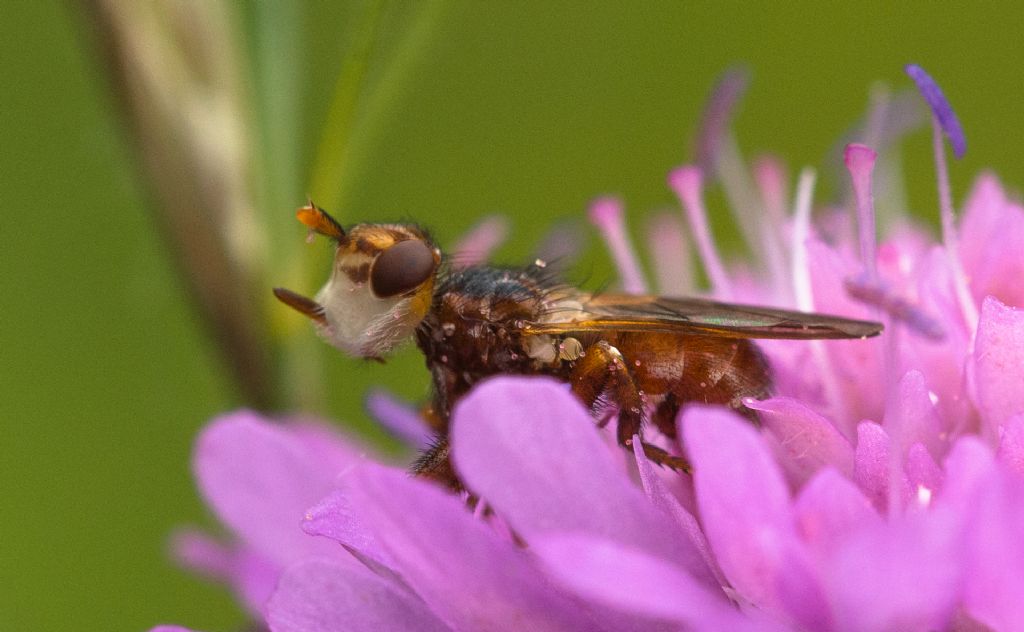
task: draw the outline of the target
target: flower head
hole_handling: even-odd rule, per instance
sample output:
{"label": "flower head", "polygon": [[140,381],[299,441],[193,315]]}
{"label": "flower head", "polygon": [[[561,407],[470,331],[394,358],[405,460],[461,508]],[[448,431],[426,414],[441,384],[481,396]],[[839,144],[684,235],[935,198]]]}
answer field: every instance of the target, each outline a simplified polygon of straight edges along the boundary
{"label": "flower head", "polygon": [[[622,451],[562,382],[540,377],[496,377],[481,383],[456,404],[451,421],[452,462],[470,494],[461,498],[365,456],[347,440],[308,424],[275,425],[243,412],[214,421],[198,441],[196,472],[203,494],[237,540],[227,548],[190,535],[178,549],[191,564],[231,583],[255,615],[276,631],[377,630],[624,630],[635,629],[922,630],[956,628],[1018,629],[1024,626],[1024,543],[1024,310],[1020,248],[1024,243],[1024,211],[990,174],[979,178],[958,220],[944,201],[941,242],[896,211],[882,240],[876,243],[874,184],[882,146],[850,145],[845,153],[854,194],[846,206],[811,215],[814,172],[802,172],[788,217],[784,171],[777,161],[761,160],[753,175],[732,173],[739,152],[727,141],[704,135],[700,166],[683,166],[669,177],[684,206],[686,222],[659,220],[654,249],[694,241],[715,297],[885,320],[886,334],[874,340],[763,343],[775,372],[775,396],[747,403],[762,420],[759,427],[727,410],[689,405],[676,420],[678,442],[663,437],[665,447],[685,453],[693,466],[693,476],[654,468],[635,440],[633,455]],[[748,233],[754,262],[730,264],[717,253],[706,222],[701,186],[714,180],[732,188],[741,218],[767,208]],[[639,292],[649,287],[624,229],[621,203],[605,198],[591,208],[591,219],[607,235],[626,288]],[[941,132],[949,136],[958,154],[965,145],[954,115],[934,82],[916,66],[908,70],[935,111],[940,188],[946,181]],[[407,408],[378,393],[370,408],[417,448],[424,442]],[[902,126],[876,121],[867,139]],[[716,130],[724,130],[720,109],[710,108]],[[677,287],[692,287],[692,279],[669,279]]]}

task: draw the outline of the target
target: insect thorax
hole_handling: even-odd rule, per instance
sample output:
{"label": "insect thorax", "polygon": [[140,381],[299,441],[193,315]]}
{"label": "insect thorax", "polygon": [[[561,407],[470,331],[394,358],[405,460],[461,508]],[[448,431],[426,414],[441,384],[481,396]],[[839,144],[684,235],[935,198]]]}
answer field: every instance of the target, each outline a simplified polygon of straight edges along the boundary
{"label": "insect thorax", "polygon": [[443,278],[435,292],[432,308],[417,331],[417,341],[429,364],[445,366],[458,373],[465,373],[470,380],[490,374],[536,372],[539,362],[530,353],[532,341],[522,334],[525,324],[539,320],[547,307],[547,300],[554,285],[545,278],[540,270],[534,268],[508,269],[485,266],[477,266],[453,272]]}

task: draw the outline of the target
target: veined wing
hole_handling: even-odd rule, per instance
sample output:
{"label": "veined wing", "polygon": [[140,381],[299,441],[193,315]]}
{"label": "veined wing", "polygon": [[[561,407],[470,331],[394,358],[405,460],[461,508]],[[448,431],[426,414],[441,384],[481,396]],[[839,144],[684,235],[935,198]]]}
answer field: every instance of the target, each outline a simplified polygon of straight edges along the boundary
{"label": "veined wing", "polygon": [[524,334],[564,334],[607,331],[642,331],[702,334],[733,338],[787,339],[855,339],[871,337],[879,334],[884,327],[879,323],[814,313],[807,313],[768,307],[730,304],[705,299],[604,294],[588,298],[574,317],[565,321],[526,323]]}

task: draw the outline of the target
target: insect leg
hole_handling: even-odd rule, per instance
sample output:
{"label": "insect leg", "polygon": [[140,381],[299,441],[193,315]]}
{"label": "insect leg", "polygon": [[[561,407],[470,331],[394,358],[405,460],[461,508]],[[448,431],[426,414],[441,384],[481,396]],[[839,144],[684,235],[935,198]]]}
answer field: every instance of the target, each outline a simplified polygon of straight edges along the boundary
{"label": "insect leg", "polygon": [[[605,393],[619,409],[617,432],[618,443],[625,447],[631,446],[634,435],[642,435],[644,404],[643,399],[619,351],[606,341],[599,341],[587,349],[570,374],[570,383],[573,390],[589,408],[593,408]],[[646,456],[657,464],[684,471],[690,471],[689,462],[647,442],[642,442]]]}
{"label": "insect leg", "polygon": [[439,413],[436,404],[432,403],[422,405],[419,412],[425,423],[434,431],[440,433],[446,432],[447,428],[447,419]]}
{"label": "insect leg", "polygon": [[692,472],[692,467],[688,460],[683,457],[674,455],[659,447],[644,441],[642,444],[646,457],[657,464],[678,471],[688,473]]}
{"label": "insect leg", "polygon": [[658,404],[652,416],[652,421],[662,434],[669,438],[673,439],[677,437],[676,422],[676,418],[680,409],[680,404],[674,393],[668,392],[662,402]]}
{"label": "insect leg", "polygon": [[434,480],[456,491],[461,491],[463,488],[455,473],[450,460],[450,448],[447,436],[438,435],[430,447],[420,455],[411,468],[411,472],[416,476]]}

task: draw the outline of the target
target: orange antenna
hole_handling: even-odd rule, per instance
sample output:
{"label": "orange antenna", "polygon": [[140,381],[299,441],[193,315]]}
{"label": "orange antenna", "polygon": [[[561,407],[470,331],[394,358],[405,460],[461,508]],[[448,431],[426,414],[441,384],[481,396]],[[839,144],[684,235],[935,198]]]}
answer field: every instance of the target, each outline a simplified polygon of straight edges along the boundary
{"label": "orange antenna", "polygon": [[297,210],[296,215],[298,220],[315,232],[320,234],[338,240],[345,238],[345,232],[341,225],[332,217],[322,209],[318,207],[310,200],[307,205]]}

